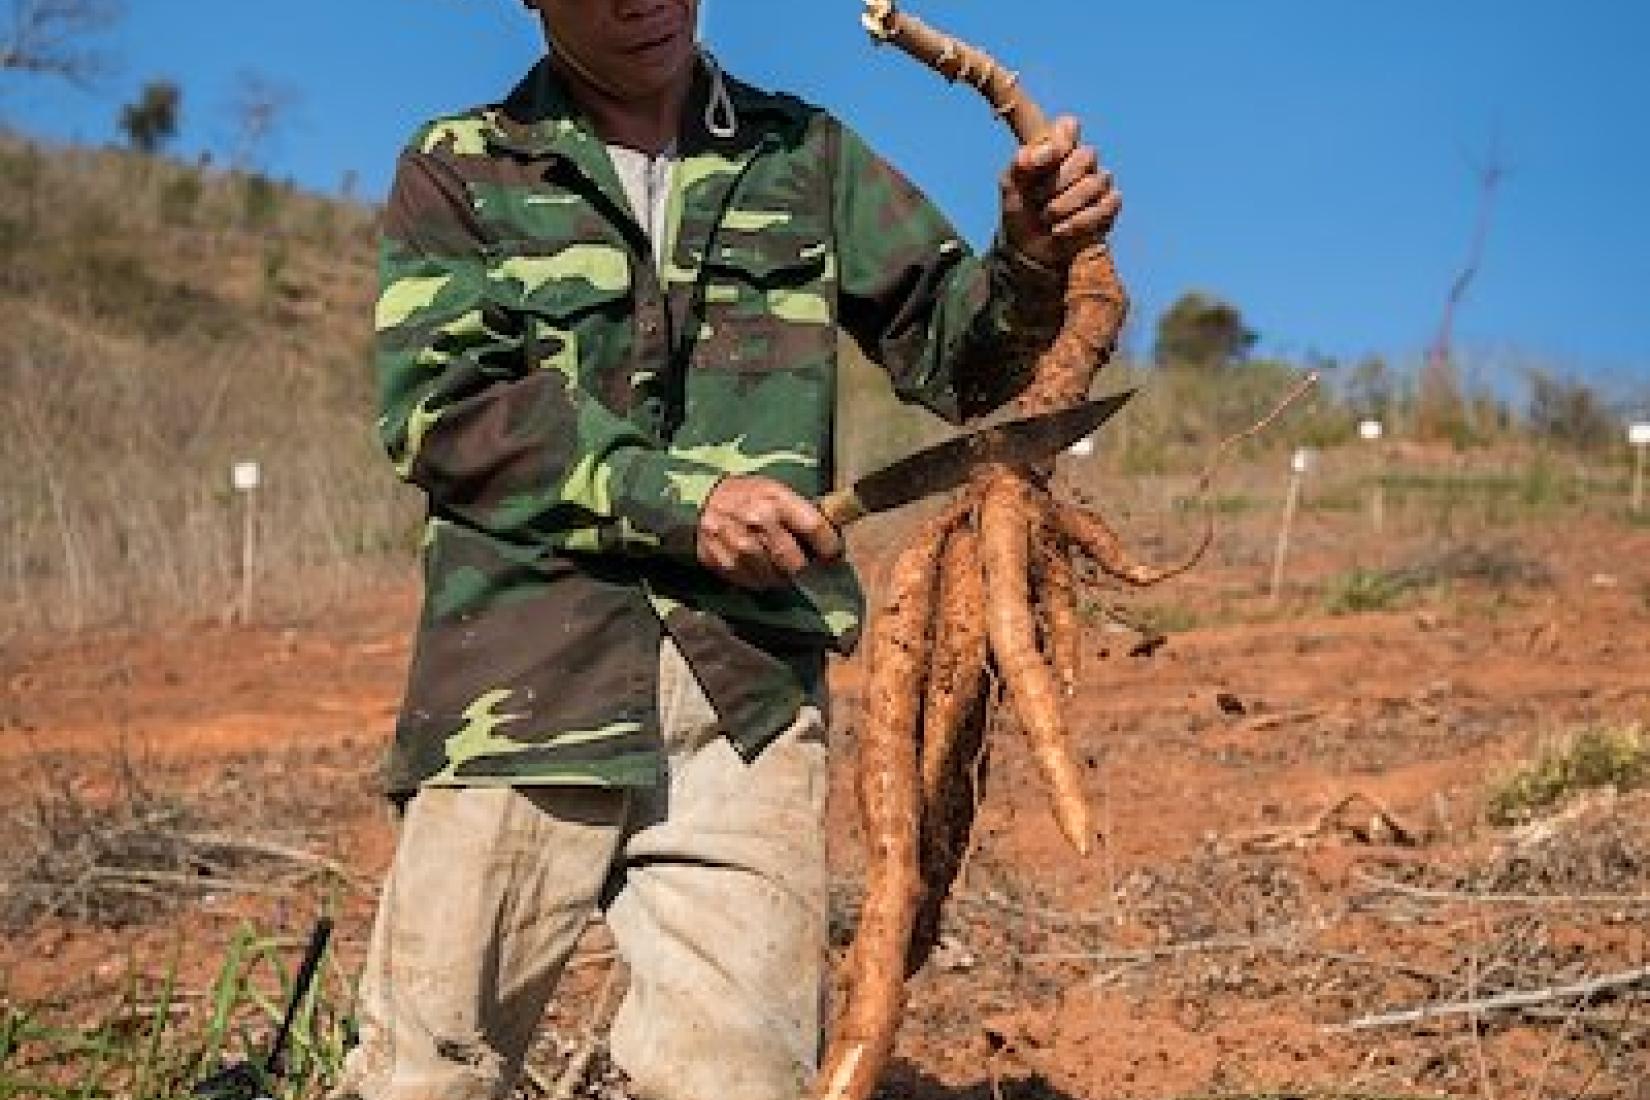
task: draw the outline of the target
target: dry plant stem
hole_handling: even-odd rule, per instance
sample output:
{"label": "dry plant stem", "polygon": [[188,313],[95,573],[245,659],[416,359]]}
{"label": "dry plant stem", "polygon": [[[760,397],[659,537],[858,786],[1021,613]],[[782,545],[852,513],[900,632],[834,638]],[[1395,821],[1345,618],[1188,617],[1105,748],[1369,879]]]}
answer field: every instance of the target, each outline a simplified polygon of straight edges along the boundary
{"label": "dry plant stem", "polygon": [[888,584],[889,597],[871,627],[869,645],[871,669],[865,722],[859,738],[859,793],[868,850],[864,907],[849,958],[845,1005],[836,1022],[816,1086],[831,1100],[867,1100],[890,1053],[903,1007],[905,963],[919,894],[918,835],[920,809],[916,751],[921,687],[930,660],[933,615],[941,550],[951,529],[962,519],[966,507],[959,501],[929,523],[895,561]]}
{"label": "dry plant stem", "polygon": [[1040,526],[1041,511],[1029,486],[1013,471],[1001,471],[986,489],[980,512],[980,534],[985,577],[991,597],[986,616],[993,657],[1009,689],[1009,698],[1041,771],[1050,785],[1055,816],[1063,833],[1081,855],[1087,855],[1091,847],[1091,821],[1077,764],[1070,755],[1060,711],[1060,691],[1053,671],[1035,645],[1036,631],[1029,584],[1030,534]]}
{"label": "dry plant stem", "polygon": [[1330,1033],[1337,1034],[1419,1023],[1444,1017],[1514,1011],[1577,998],[1590,1000],[1650,986],[1650,967],[1643,967],[1570,984],[1526,991],[1518,991],[1464,1001],[1430,1005],[1361,1018],[1325,1029]]}

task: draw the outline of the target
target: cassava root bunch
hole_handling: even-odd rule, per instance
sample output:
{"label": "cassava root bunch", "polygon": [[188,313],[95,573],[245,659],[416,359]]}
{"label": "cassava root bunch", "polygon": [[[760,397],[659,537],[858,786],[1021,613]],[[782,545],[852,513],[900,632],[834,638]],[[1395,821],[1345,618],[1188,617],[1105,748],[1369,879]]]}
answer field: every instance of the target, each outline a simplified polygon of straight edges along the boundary
{"label": "cassava root bunch", "polygon": [[[1165,571],[1130,562],[1120,541],[1099,515],[1050,495],[1047,470],[994,466],[980,470],[960,498],[924,526],[893,562],[885,601],[869,632],[867,706],[859,740],[858,787],[867,840],[866,901],[846,965],[845,996],[813,1094],[816,1100],[867,1100],[890,1055],[904,1002],[904,978],[921,966],[938,937],[940,907],[966,860],[983,772],[992,669],[1053,795],[1054,814],[1062,832],[1080,854],[1087,855],[1095,838],[1079,765],[1070,750],[1060,704],[1079,682],[1079,624],[1074,553],[1089,559],[1101,573],[1134,585],[1151,585],[1190,568],[1208,546],[1208,536],[1187,563]],[[1109,250],[1097,239],[1077,251],[1065,272],[1064,317],[1059,331],[1037,355],[1030,382],[1011,411],[1024,416],[1068,406],[1087,398],[1096,372],[1109,360],[1127,312],[1127,297]],[[1047,117],[1020,88],[1017,77],[986,54],[899,11],[891,0],[866,0],[865,28],[947,78],[976,88],[1024,145],[1041,141],[1051,130]]]}

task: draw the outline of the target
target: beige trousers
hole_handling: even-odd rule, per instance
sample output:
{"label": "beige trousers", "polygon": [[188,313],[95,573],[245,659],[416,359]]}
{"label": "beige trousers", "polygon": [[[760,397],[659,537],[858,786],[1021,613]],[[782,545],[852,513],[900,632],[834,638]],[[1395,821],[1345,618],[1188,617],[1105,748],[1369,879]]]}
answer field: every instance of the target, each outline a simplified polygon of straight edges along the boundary
{"label": "beige trousers", "polygon": [[823,809],[825,786],[823,719],[812,707],[750,765],[720,735],[714,713],[677,649],[667,642],[661,651],[660,701],[669,780],[656,789],[625,791],[585,788],[425,788],[407,807],[370,943],[360,988],[361,1044],[348,1057],[335,1097],[364,1100],[489,1100],[508,1096],[557,980],[591,913],[602,911],[631,975],[610,1036],[611,1055],[644,1100],[795,1100],[815,1074],[820,1043],[826,915]]}

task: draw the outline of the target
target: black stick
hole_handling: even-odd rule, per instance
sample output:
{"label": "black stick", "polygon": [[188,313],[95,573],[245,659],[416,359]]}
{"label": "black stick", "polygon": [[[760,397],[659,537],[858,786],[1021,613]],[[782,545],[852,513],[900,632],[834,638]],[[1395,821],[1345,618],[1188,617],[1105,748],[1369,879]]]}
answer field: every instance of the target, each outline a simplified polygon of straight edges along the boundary
{"label": "black stick", "polygon": [[296,977],[292,993],[265,1064],[265,1071],[273,1079],[282,1073],[285,1050],[296,1015],[309,990],[328,942],[333,926],[330,918],[322,917],[316,923]]}

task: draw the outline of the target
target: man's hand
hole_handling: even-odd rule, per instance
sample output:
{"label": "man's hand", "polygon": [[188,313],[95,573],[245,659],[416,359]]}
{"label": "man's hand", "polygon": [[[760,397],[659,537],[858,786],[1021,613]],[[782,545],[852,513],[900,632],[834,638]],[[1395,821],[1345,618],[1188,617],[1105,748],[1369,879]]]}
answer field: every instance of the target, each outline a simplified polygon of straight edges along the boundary
{"label": "man's hand", "polygon": [[697,548],[699,563],[723,579],[742,587],[757,589],[782,587],[805,568],[811,560],[830,561],[842,555],[841,536],[813,504],[777,480],[751,476],[729,476],[720,481],[702,508],[698,529]]}
{"label": "man's hand", "polygon": [[1095,148],[1080,144],[1080,125],[1073,116],[1057,118],[1047,138],[1019,149],[1002,179],[1003,228],[1009,245],[1030,259],[1050,267],[1062,267],[1082,247],[1108,233],[1121,208],[1121,196],[1108,172],[1100,169]]}

